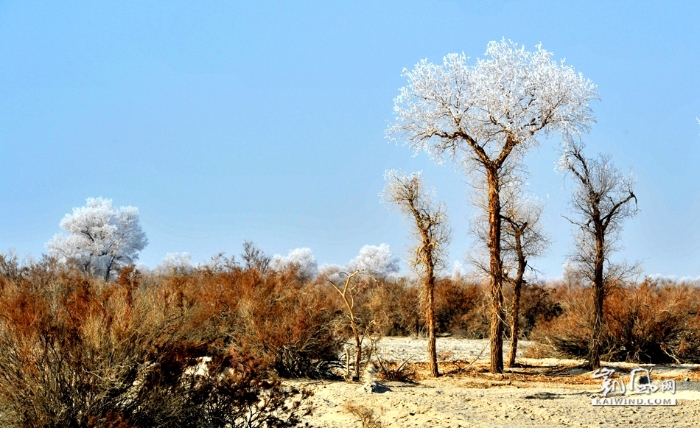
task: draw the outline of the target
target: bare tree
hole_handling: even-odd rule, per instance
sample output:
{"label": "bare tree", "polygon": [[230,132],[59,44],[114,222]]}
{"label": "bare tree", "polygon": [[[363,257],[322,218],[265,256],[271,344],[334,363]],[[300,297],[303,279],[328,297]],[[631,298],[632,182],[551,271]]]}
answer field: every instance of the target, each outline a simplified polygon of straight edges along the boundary
{"label": "bare tree", "polygon": [[429,368],[431,375],[435,377],[439,375],[437,360],[435,328],[436,323],[435,314],[434,290],[436,282],[436,272],[445,267],[445,247],[449,240],[449,230],[447,224],[446,210],[444,204],[434,204],[431,197],[424,189],[420,172],[407,175],[392,170],[385,173],[387,183],[383,193],[386,201],[397,205],[401,211],[415,222],[414,234],[418,241],[411,258],[410,262],[415,271],[421,276],[424,285],[425,307],[425,316],[428,329],[428,346]]}
{"label": "bare tree", "polygon": [[508,367],[514,367],[516,357],[519,331],[520,299],[523,286],[526,284],[525,275],[528,265],[530,258],[541,256],[549,243],[549,239],[541,229],[540,220],[544,205],[539,200],[522,196],[522,184],[520,180],[513,180],[512,184],[504,189],[505,200],[502,210],[503,225],[502,242],[506,271],[504,275],[507,281],[513,285],[513,298],[511,306],[511,338],[510,349],[507,363]]}
{"label": "bare tree", "polygon": [[260,249],[251,241],[246,240],[243,244],[243,253],[241,256],[245,264],[245,270],[255,270],[262,274],[266,273],[268,270],[272,261],[272,258]]}
{"label": "bare tree", "polygon": [[359,276],[363,270],[356,270],[351,273],[339,272],[346,277],[343,286],[337,284],[326,276],[326,281],[331,284],[340,296],[346,308],[349,325],[353,335],[355,350],[354,374],[351,380],[356,381],[360,380],[360,370],[362,358],[362,344],[365,337],[369,334],[371,334],[371,330],[374,325],[374,320],[368,320],[362,318],[356,305],[358,299],[366,290],[367,281],[361,282]]}
{"label": "bare tree", "polygon": [[575,237],[575,251],[571,260],[581,272],[593,285],[594,312],[591,339],[589,347],[588,364],[591,369],[600,368],[600,341],[603,324],[603,307],[608,285],[612,283],[611,278],[623,276],[629,269],[623,265],[614,265],[609,262],[609,255],[616,249],[614,245],[619,239],[623,220],[638,214],[637,199],[633,191],[634,179],[633,175],[624,175],[610,160],[610,156],[600,155],[595,158],[588,158],[583,154],[584,144],[572,142],[563,149],[559,167],[564,173],[573,177],[576,184],[570,202],[577,219],[568,219],[576,228],[578,233]]}
{"label": "bare tree", "polygon": [[491,373],[503,372],[503,357],[502,353],[504,322],[501,255],[500,177],[505,163],[520,160],[529,148],[538,145],[537,135],[560,131],[566,138],[587,131],[594,120],[589,105],[591,99],[597,98],[595,86],[572,68],[552,60],[552,54],[538,46],[536,52],[528,52],[511,41],[489,42],[486,52],[491,58],[477,61],[474,66],[469,66],[464,55],[448,54],[440,66],[421,60],[412,71],[403,70],[409,84],[401,89],[395,101],[396,122],[386,131],[390,138],[397,135],[417,152],[424,150],[440,163],[447,156],[469,172],[479,170],[484,174],[488,188],[488,202],[491,299]]}

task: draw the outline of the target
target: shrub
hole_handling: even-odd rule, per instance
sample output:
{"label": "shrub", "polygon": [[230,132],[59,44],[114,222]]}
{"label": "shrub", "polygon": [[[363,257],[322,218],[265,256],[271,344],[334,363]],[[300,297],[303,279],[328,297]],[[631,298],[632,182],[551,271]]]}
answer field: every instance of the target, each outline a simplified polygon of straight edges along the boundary
{"label": "shrub", "polygon": [[206,341],[220,340],[234,347],[240,352],[252,355],[267,362],[280,376],[289,378],[304,377],[316,378],[334,377],[333,368],[340,365],[339,355],[342,345],[347,338],[334,327],[340,311],[330,293],[313,283],[308,283],[298,273],[294,265],[276,270],[264,268],[267,256],[250,244],[246,248],[247,260],[242,267],[232,259],[218,258],[216,264],[200,268],[187,275],[162,275],[154,278],[169,295],[185,307],[195,305],[200,309],[196,316],[207,321],[200,326],[199,336]]}
{"label": "shrub", "polygon": [[373,409],[362,405],[357,405],[347,401],[344,405],[344,409],[349,413],[356,417],[360,422],[363,428],[382,428],[383,425]]}
{"label": "shrub", "polygon": [[420,309],[420,291],[418,287],[407,283],[406,279],[394,280],[379,279],[367,306],[371,314],[370,318],[376,320],[379,324],[379,330],[382,336],[399,336],[418,335],[424,326]]}
{"label": "shrub", "polygon": [[484,287],[476,283],[472,283],[461,280],[442,279],[438,283],[435,290],[436,308],[436,314],[438,325],[438,332],[443,333],[450,333],[464,337],[481,339],[489,336],[490,320],[490,314],[488,306],[488,295]]}
{"label": "shrub", "polygon": [[377,374],[378,378],[388,381],[394,381],[412,383],[415,381],[416,372],[412,365],[410,364],[408,359],[398,362],[390,362],[386,360],[380,355],[376,354],[376,364],[373,365],[377,370]]}
{"label": "shrub", "polygon": [[340,310],[332,300],[329,293],[322,292],[312,285],[304,286],[295,281],[277,277],[268,279],[272,284],[263,283],[247,292],[239,303],[234,341],[243,349],[248,350],[261,357],[269,359],[280,376],[291,377],[325,378],[334,377],[333,368],[340,366],[339,355],[342,346],[348,336],[336,329],[336,321],[340,316]]}
{"label": "shrub", "polygon": [[144,285],[142,276],[133,268],[123,269],[117,281],[109,283],[91,278],[73,269],[57,266],[48,259],[17,270],[21,275],[1,276],[0,307],[0,345],[4,349],[0,356],[0,420],[2,426],[71,427],[225,427],[295,426],[307,411],[302,402],[308,397],[308,392],[286,389],[271,375],[264,361],[235,351],[222,340],[206,341],[198,332],[209,320],[199,302],[186,301],[183,282],[169,281]]}
{"label": "shrub", "polygon": [[[528,339],[532,331],[538,323],[549,321],[559,316],[563,311],[560,303],[555,301],[552,288],[540,283],[528,283],[523,287],[521,296],[519,316],[520,328],[520,338]],[[508,288],[506,292],[506,302],[512,302],[512,288]],[[506,334],[510,336],[510,324],[508,324],[506,330]],[[508,307],[508,312],[510,317],[510,307]]]}
{"label": "shrub", "polygon": [[[601,358],[610,361],[623,361],[643,363],[699,362],[700,343],[698,311],[700,304],[700,289],[682,284],[659,284],[649,279],[637,285],[624,285],[612,288],[605,301],[604,308],[605,323],[601,339]],[[559,286],[557,292],[562,300],[563,314],[539,326],[533,331],[533,338],[551,344],[558,353],[575,358],[585,358],[588,354],[593,308],[591,290],[587,287],[571,287]]]}

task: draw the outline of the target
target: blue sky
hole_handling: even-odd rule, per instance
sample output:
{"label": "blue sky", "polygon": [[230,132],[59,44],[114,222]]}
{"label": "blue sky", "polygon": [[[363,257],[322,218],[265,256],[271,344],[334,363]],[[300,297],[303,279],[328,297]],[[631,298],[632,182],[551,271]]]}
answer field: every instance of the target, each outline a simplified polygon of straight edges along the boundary
{"label": "blue sky", "polygon": [[[590,154],[609,152],[617,165],[636,173],[640,215],[624,224],[623,246],[614,258],[641,262],[645,273],[697,277],[700,273],[700,129],[695,117],[700,116],[700,7],[697,2],[445,1],[324,2],[298,1],[202,2],[0,2],[0,252],[13,248],[21,255],[40,256],[63,216],[90,197],[112,198],[115,205],[137,205],[150,244],[140,255],[143,263],[154,268],[168,252],[190,252],[194,261],[204,261],[217,253],[239,254],[243,240],[254,240],[265,252],[285,254],[296,247],[311,247],[320,263],[346,263],[366,244],[387,243],[402,257],[410,243],[410,229],[399,213],[379,201],[384,169],[423,170],[426,180],[448,204],[453,233],[449,259],[462,260],[472,244],[467,225],[473,215],[465,176],[451,165],[437,166],[424,154],[414,157],[408,148],[391,144],[382,135],[392,117],[393,99],[405,82],[400,73],[423,58],[438,63],[449,52],[463,52],[473,59],[482,56],[488,42],[506,37],[531,49],[538,43],[597,84],[602,101],[592,104],[598,122],[585,140]],[[527,156],[531,193],[548,199],[543,225],[554,241],[546,256],[533,263],[546,277],[557,277],[571,247],[571,227],[565,219],[570,184],[554,171],[558,140],[552,138]]]}

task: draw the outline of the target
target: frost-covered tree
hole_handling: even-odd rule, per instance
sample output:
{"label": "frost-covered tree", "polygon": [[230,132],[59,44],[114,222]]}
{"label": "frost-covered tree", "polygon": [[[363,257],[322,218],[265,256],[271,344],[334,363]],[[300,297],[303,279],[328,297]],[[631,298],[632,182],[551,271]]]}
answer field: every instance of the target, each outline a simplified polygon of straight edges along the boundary
{"label": "frost-covered tree", "polygon": [[594,85],[571,67],[552,59],[552,54],[538,46],[534,52],[530,52],[511,41],[489,42],[486,52],[488,59],[480,59],[470,66],[464,54],[448,54],[441,65],[422,60],[410,71],[404,70],[403,74],[408,80],[408,85],[400,89],[394,108],[396,122],[387,129],[387,135],[392,139],[400,139],[417,152],[425,151],[439,163],[448,157],[468,172],[479,172],[487,182],[489,233],[491,300],[491,373],[503,372],[503,357],[502,353],[504,322],[501,256],[500,174],[506,162],[517,163],[530,148],[538,145],[538,136],[559,132],[566,138],[587,131],[594,120],[589,103],[598,96]]}
{"label": "frost-covered tree", "polygon": [[274,270],[282,270],[294,267],[297,271],[297,276],[304,280],[312,279],[318,274],[318,267],[317,262],[310,248],[299,248],[292,250],[285,256],[275,254],[272,259],[271,265]]}
{"label": "frost-covered tree", "polygon": [[635,216],[638,212],[636,195],[632,192],[635,180],[632,175],[625,175],[611,162],[609,156],[600,155],[595,158],[587,158],[583,152],[584,144],[572,142],[563,149],[558,167],[564,173],[574,178],[575,186],[569,203],[577,218],[568,219],[576,228],[574,255],[571,260],[580,275],[592,284],[594,307],[591,340],[589,347],[588,365],[592,369],[600,368],[600,338],[603,326],[603,306],[605,297],[613,278],[619,278],[632,269],[624,265],[611,264],[609,258],[621,233],[623,220]]}
{"label": "frost-covered tree", "polygon": [[65,216],[60,223],[60,227],[66,231],[69,235],[59,234],[55,235],[46,245],[52,255],[64,261],[70,260],[78,263],[84,271],[93,275],[102,277],[106,280],[110,279],[119,267],[133,263],[138,257],[138,252],[144,249],[148,242],[145,234],[142,230],[139,221],[138,208],[130,206],[113,208],[111,200],[102,198],[88,198],[86,206],[73,209],[73,213]]}
{"label": "frost-covered tree", "polygon": [[164,273],[184,273],[192,271],[193,267],[191,263],[191,255],[187,252],[180,253],[167,253],[161,264],[157,268],[158,271]]}
{"label": "frost-covered tree", "polygon": [[464,269],[464,265],[461,261],[457,260],[455,260],[453,264],[453,266],[450,277],[452,281],[459,281],[464,277],[465,273]]}
{"label": "frost-covered tree", "polygon": [[378,246],[370,245],[366,245],[361,248],[358,255],[346,265],[346,269],[350,272],[358,271],[359,270],[376,277],[385,277],[399,272],[399,259],[393,256],[388,244],[383,243]]}
{"label": "frost-covered tree", "polygon": [[329,278],[334,282],[338,282],[341,277],[341,273],[347,270],[344,266],[335,264],[323,263],[318,269],[318,275]]}
{"label": "frost-covered tree", "polygon": [[385,173],[386,184],[383,195],[385,201],[398,206],[399,210],[407,216],[413,225],[413,233],[417,242],[413,250],[409,262],[423,282],[425,305],[425,316],[428,329],[428,346],[429,368],[431,375],[435,377],[439,376],[436,347],[436,322],[434,293],[438,271],[445,268],[446,252],[446,246],[449,241],[449,231],[445,206],[441,203],[436,204],[432,199],[432,195],[424,189],[421,173],[413,173],[408,175],[392,170]]}

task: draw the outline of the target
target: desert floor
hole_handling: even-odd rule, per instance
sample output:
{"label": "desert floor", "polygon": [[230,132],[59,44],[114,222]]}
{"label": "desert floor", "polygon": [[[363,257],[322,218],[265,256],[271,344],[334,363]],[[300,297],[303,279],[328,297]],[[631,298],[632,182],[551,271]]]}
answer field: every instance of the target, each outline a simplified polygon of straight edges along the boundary
{"label": "desert floor", "polygon": [[[591,399],[601,396],[601,379],[593,379],[593,373],[580,367],[583,361],[571,360],[518,358],[519,367],[509,369],[502,375],[491,375],[488,371],[488,341],[439,338],[437,346],[442,376],[436,379],[426,378],[426,340],[406,338],[383,338],[378,348],[385,361],[401,362],[408,360],[417,380],[413,383],[381,380],[369,369],[362,382],[299,381],[295,383],[313,390],[313,414],[305,420],[311,427],[362,427],[359,412],[365,412],[386,427],[537,427],[580,426],[588,427],[615,426],[645,427],[649,426],[686,427],[700,427],[700,365],[641,366],[651,370],[651,385],[659,385],[662,380],[676,380],[676,393],[658,392],[651,395],[624,395],[629,398],[676,398],[676,406],[592,406]],[[626,384],[630,370],[641,365],[626,363],[604,363],[604,367],[612,367]],[[525,341],[519,348],[519,356],[531,344]],[[348,409],[354,406],[356,415]]]}

